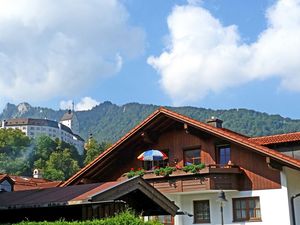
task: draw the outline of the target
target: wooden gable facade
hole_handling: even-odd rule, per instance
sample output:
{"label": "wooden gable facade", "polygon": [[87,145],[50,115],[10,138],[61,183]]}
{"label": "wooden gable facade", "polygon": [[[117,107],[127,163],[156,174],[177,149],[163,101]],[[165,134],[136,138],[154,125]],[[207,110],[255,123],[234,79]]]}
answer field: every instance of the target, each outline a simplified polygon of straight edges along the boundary
{"label": "wooden gable facade", "polygon": [[[146,164],[137,159],[138,155],[149,149],[157,149],[163,151],[168,155],[168,159],[164,164],[177,169],[169,176],[156,176],[151,169],[147,170],[143,178],[163,193],[188,192],[203,190],[252,190],[275,189],[281,187],[280,172],[282,166],[288,166],[299,170],[300,166],[300,162],[292,158],[260,145],[244,136],[220,127],[215,127],[192,119],[164,108],[161,108],[152,114],[131,131],[93,161],[63,184],[63,186],[67,186],[76,184],[101,182],[127,179],[124,175],[133,168],[142,168]],[[205,164],[205,168],[197,173],[186,173],[182,169],[186,163],[187,152],[194,150],[200,154],[197,157],[201,163]],[[226,148],[228,160],[227,165],[221,162],[220,149]]]}

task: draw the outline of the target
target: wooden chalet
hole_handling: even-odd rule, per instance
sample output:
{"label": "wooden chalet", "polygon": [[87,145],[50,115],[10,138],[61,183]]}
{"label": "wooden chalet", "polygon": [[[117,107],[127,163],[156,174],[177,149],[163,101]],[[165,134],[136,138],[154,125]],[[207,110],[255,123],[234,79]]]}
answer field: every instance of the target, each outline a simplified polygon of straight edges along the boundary
{"label": "wooden chalet", "polygon": [[[166,224],[221,224],[220,205],[218,201],[218,193],[222,190],[226,193],[227,203],[224,207],[224,224],[244,224],[248,222],[257,222],[257,224],[271,225],[282,224],[289,225],[296,219],[300,225],[300,202],[296,202],[296,214],[291,209],[291,197],[300,192],[300,182],[295,180],[300,179],[300,161],[296,159],[261,144],[256,140],[221,127],[223,122],[214,118],[205,123],[201,122],[161,107],[133,129],[88,165],[64,183],[62,187],[94,183],[127,180],[125,174],[131,170],[141,168],[145,170],[144,179],[155,188],[177,204],[183,210],[194,216],[192,217],[183,216],[169,217],[158,217]],[[148,149],[158,149],[168,155],[168,160],[154,162],[155,166],[163,167],[168,166],[175,168],[173,173],[168,176],[156,176],[151,163],[139,161],[136,157]],[[204,163],[205,168],[195,173],[183,171],[185,165]]]}

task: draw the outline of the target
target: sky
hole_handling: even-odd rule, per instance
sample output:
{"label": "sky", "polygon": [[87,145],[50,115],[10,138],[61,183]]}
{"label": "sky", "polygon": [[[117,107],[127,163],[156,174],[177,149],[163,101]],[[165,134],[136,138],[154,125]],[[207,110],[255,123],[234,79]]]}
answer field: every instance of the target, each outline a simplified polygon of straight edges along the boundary
{"label": "sky", "polygon": [[110,101],[119,105],[134,102],[150,104],[176,106],[191,106],[218,109],[246,108],[296,119],[300,119],[300,108],[298,104],[300,97],[300,0],[249,0],[245,1],[235,0],[111,0],[62,0],[58,1],[46,0],[0,0],[0,111],[8,102],[17,104],[24,101],[36,106],[44,106],[56,109],[68,109],[74,100],[77,110],[87,110],[104,101]]}

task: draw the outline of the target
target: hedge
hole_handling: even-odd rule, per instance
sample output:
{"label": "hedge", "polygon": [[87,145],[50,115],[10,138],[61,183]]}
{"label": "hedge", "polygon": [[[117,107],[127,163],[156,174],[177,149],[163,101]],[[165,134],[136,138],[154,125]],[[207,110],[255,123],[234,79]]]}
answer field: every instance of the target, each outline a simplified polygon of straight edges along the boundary
{"label": "hedge", "polygon": [[15,224],[18,225],[162,225],[160,222],[156,221],[149,221],[145,222],[140,218],[136,216],[133,212],[129,211],[125,211],[114,217],[102,219],[98,219],[85,221],[75,221],[71,222],[62,220],[53,222],[43,221],[45,222],[35,222],[25,221],[18,223]]}

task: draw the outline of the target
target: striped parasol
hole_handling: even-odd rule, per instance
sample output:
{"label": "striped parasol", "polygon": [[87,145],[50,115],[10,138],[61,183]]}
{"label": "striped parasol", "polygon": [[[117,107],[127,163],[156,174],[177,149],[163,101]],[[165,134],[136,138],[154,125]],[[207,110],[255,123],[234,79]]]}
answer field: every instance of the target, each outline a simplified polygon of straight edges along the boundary
{"label": "striped parasol", "polygon": [[164,153],[158,150],[148,150],[140,154],[137,158],[138,159],[142,161],[158,161],[168,159],[168,156]]}

